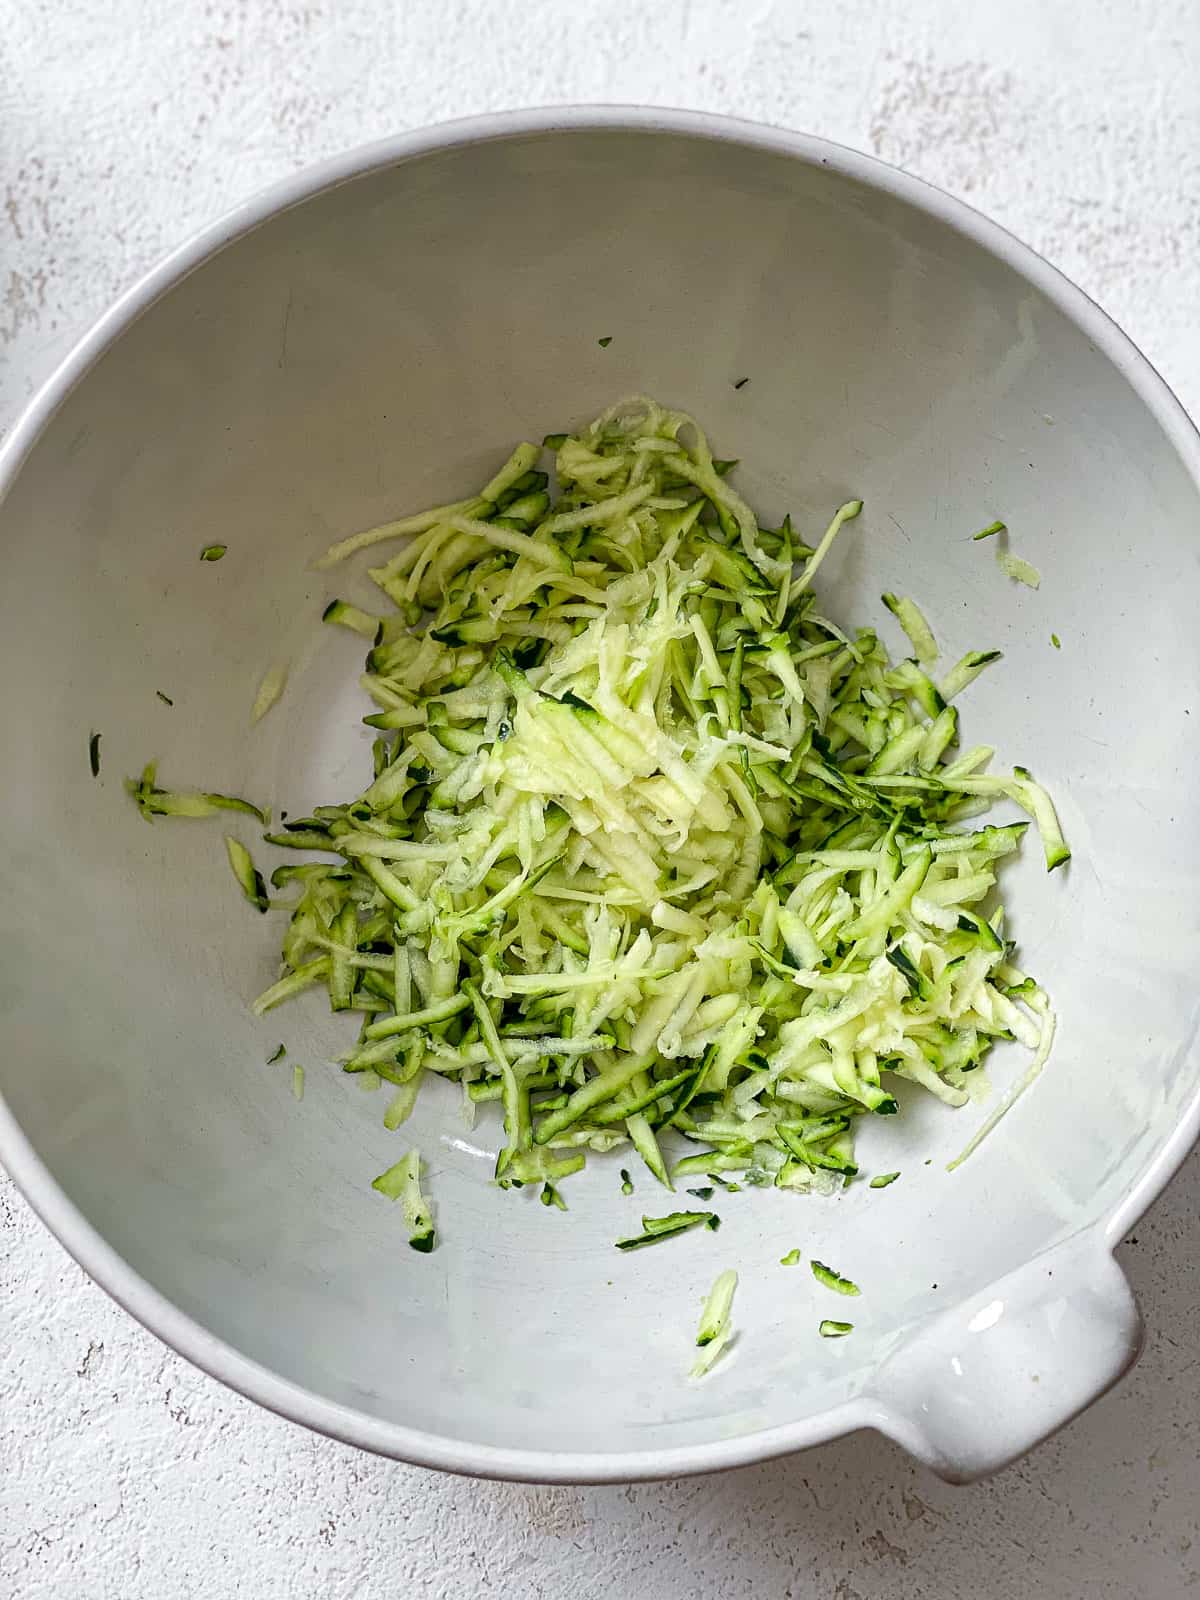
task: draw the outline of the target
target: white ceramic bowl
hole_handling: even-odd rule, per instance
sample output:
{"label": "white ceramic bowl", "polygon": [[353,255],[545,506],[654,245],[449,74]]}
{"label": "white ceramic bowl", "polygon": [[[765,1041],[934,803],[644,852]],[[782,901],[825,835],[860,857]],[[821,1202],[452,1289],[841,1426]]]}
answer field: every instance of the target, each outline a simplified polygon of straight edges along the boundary
{"label": "white ceramic bowl", "polygon": [[[399,138],[286,182],[197,238],[126,295],[67,360],[11,436],[0,469],[6,575],[0,600],[6,911],[2,926],[0,1155],[46,1223],[104,1287],[177,1350],[247,1395],[318,1430],[419,1463],[495,1475],[583,1481],[674,1474],[744,1462],[873,1426],[954,1479],[996,1468],[1062,1423],[1120,1375],[1137,1353],[1140,1319],[1110,1250],[1178,1165],[1197,1130],[1197,869],[1200,862],[1200,451],[1186,418],[1144,359],[1082,294],[995,226],[913,179],[815,139],[678,113],[588,110],[512,115]],[[1047,880],[1032,849],[1008,891],[1026,963],[1053,989],[1062,1028],[1050,1069],[979,1152],[953,1176],[944,1167],[980,1117],[910,1095],[905,1115],[863,1130],[867,1160],[904,1171],[886,1192],[856,1185],[832,1201],[748,1191],[723,1204],[724,1229],[626,1258],[611,1247],[642,1210],[664,1207],[646,1179],[624,1200],[614,1158],[593,1160],[562,1215],[489,1184],[497,1127],[464,1133],[451,1095],[425,1094],[411,1126],[429,1161],[442,1247],[418,1257],[368,1180],[408,1144],[327,1060],[342,1037],[318,998],[256,1022],[246,1003],[276,972],[277,926],[240,910],[215,823],[142,824],[120,782],[153,755],[171,780],[262,797],[294,810],[340,794],[365,771],[356,641],[316,625],[326,598],[363,582],[308,566],[335,536],[473,488],[516,440],[579,421],[635,388],[695,410],[760,510],[815,526],[852,493],[867,507],[825,569],[830,608],[849,619],[880,619],[879,591],[899,587],[922,600],[947,651],[1000,645],[1006,658],[965,700],[966,725],[1052,785],[1076,854],[1069,871]],[[704,1384],[685,1380],[698,1298],[724,1265],[740,1268],[736,1348]],[[820,1340],[821,1289],[776,1263],[796,1243],[862,1283],[853,1338]],[[1044,578],[1037,594],[1004,580],[973,531],[1000,515]],[[286,698],[255,733],[246,711],[266,664],[292,659]],[[301,1106],[267,1056],[279,1039],[309,1071]],[[90,731],[103,733],[101,779],[87,775]],[[215,538],[230,546],[220,566],[196,558]]]}

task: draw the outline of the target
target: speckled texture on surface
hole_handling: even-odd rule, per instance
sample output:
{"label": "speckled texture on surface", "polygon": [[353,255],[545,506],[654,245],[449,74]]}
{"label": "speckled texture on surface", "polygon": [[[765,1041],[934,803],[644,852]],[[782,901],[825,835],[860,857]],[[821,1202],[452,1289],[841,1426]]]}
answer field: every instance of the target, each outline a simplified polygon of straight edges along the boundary
{"label": "speckled texture on surface", "polygon": [[[1045,252],[1119,319],[1197,414],[1200,398],[1200,14],[1192,0],[1014,0],[1004,7],[921,0],[904,7],[851,0],[663,0],[639,14],[621,0],[493,0],[225,0],[63,0],[8,8],[0,48],[0,424],[5,424],[85,324],[162,252],[261,184],[359,141],[445,117],[521,104],[597,100],[689,105],[798,126],[877,153],[963,196]],[[619,1489],[539,1489],[457,1481],[372,1459],[267,1416],[178,1361],[88,1283],[0,1176],[0,1600],[122,1600],[245,1595],[256,1600],[471,1596],[750,1600],[1027,1600],[1033,1596],[1171,1600],[1200,1591],[1200,1276],[1195,1239],[1200,1164],[1196,1156],[1120,1253],[1147,1314],[1149,1346],[1133,1377],[1060,1437],[990,1483],[952,1491],[878,1440],[861,1436],[793,1460],[708,1479]]]}

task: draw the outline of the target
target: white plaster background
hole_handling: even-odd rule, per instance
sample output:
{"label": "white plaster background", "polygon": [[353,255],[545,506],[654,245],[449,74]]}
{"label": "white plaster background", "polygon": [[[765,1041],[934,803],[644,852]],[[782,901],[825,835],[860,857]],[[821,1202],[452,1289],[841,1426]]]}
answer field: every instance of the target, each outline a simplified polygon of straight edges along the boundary
{"label": "white plaster background", "polygon": [[[586,100],[661,103],[724,111],[807,129],[879,154],[970,200],[1045,253],[1118,317],[1195,413],[1200,410],[1200,12],[1194,0],[908,0],[654,0],[55,0],[10,0],[0,11],[0,425],[4,425],[88,321],[161,253],[258,186],[348,145],[441,118],[516,105]],[[1200,1591],[1200,1372],[1199,1161],[1196,1156],[1121,1251],[1150,1325],[1148,1350],[1132,1378],[1063,1435],[988,1484],[950,1491],[887,1445],[864,1435],[793,1460],[708,1479],[629,1488],[537,1489],[449,1479],[367,1457],[263,1414],[172,1357],[85,1280],[0,1174],[0,1598],[9,1600],[148,1600],[245,1595],[252,1600],[379,1600],[492,1595],[570,1600],[1030,1600],[1030,1596],[1174,1600]]]}

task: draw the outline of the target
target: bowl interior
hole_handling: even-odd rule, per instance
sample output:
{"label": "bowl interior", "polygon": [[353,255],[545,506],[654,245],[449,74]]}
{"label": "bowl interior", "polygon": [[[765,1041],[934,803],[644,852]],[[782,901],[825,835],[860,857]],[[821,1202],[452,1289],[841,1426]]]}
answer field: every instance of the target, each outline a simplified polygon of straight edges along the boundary
{"label": "bowl interior", "polygon": [[[141,315],[68,396],[21,469],[3,509],[3,733],[13,763],[0,800],[10,908],[0,927],[1,1090],[54,1179],[118,1253],[174,1304],[245,1356],[326,1400],[461,1444],[628,1453],[707,1444],[802,1420],[863,1389],[881,1360],[926,1319],[1110,1210],[1158,1150],[1193,1090],[1200,693],[1200,502],[1195,484],[1130,380],[1047,295],[965,233],[817,158],[645,129],[548,132],[436,150],[335,186],[269,220],[199,266]],[[622,1197],[616,1157],[596,1158],[568,1190],[568,1215],[489,1184],[500,1130],[490,1112],[468,1130],[453,1090],[427,1092],[404,1130],[383,1129],[382,1105],[328,1063],[347,1035],[316,998],[255,1021],[247,1002],[275,976],[280,923],[240,903],[223,857],[221,822],[141,823],[121,782],[155,756],[165,781],[242,793],[292,812],[345,796],[370,767],[357,640],[318,624],[331,595],[371,601],[361,562],[325,575],[310,564],[334,537],[475,488],[517,440],[575,424],[634,389],[693,410],[765,519],[787,511],[809,533],[851,494],[867,505],[826,566],[827,608],[844,622],[877,622],[900,650],[881,590],[911,592],[926,609],[946,656],[1000,646],[1006,659],[963,698],[964,741],[987,741],[1052,786],[1076,859],[1047,880],[1032,841],[1007,890],[1024,962],[1051,988],[1062,1026],[1050,1069],[962,1170],[944,1171],[986,1108],[951,1113],[911,1089],[902,1115],[862,1130],[864,1171],[903,1170],[886,1192],[858,1183],[832,1201],[747,1191],[721,1202],[722,1230],[626,1257],[611,1242],[670,1203],[646,1174]],[[413,1141],[427,1157],[442,1246],[428,1258],[407,1250],[402,1219],[368,1184]],[[739,1268],[738,1345],[702,1386],[685,1381],[698,1300],[723,1266]],[[862,1283],[854,1339],[821,1341],[822,1290],[777,1262],[795,1244]],[[1007,581],[973,532],[998,516],[1043,577],[1038,593]],[[285,698],[254,731],[248,712],[261,673],[279,659],[291,663]],[[992,1077],[1003,1091],[1025,1060],[1002,1052]],[[289,1096],[291,1062],[308,1068],[304,1102]],[[267,869],[282,858],[232,821]],[[87,772],[90,732],[102,733],[100,779]],[[217,566],[197,559],[215,539],[229,547]]]}

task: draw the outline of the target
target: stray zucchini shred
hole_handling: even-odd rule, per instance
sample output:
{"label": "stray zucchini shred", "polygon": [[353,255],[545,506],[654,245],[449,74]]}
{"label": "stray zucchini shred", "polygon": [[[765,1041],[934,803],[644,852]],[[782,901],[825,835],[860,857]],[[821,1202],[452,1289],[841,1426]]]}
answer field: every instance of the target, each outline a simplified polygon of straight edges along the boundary
{"label": "stray zucchini shred", "polygon": [[813,1259],[811,1266],[813,1276],[821,1284],[837,1293],[847,1296],[858,1296],[861,1292],[858,1286],[851,1280],[843,1276],[819,1261]]}
{"label": "stray zucchini shred", "polygon": [[250,814],[265,826],[268,821],[268,812],[243,799],[223,794],[165,790],[156,785],[157,763],[149,762],[138,779],[126,779],[125,787],[145,820],[152,821],[157,816],[205,818],[215,815],[223,809]]}
{"label": "stray zucchini shred", "polygon": [[406,1223],[409,1229],[409,1245],[419,1253],[431,1253],[437,1240],[430,1210],[421,1190],[421,1158],[417,1149],[412,1149],[396,1163],[372,1181],[372,1187],[387,1198],[401,1201]]}
{"label": "stray zucchini shred", "polygon": [[277,702],[283,694],[287,682],[288,668],[285,663],[278,663],[269,668],[260,683],[252,706],[251,717],[252,724],[257,724]]}
{"label": "stray zucchini shred", "polygon": [[230,867],[246,899],[263,914],[269,909],[269,899],[263,877],[255,867],[247,849],[234,837],[226,835],[225,842]]}
{"label": "stray zucchini shred", "polygon": [[696,1341],[701,1353],[695,1360],[690,1372],[691,1378],[700,1378],[706,1374],[731,1340],[730,1313],[739,1275],[733,1270],[726,1270],[718,1275],[702,1306]]}
{"label": "stray zucchini shred", "polygon": [[720,1226],[720,1218],[710,1211],[677,1212],[658,1218],[643,1216],[642,1220],[643,1230],[641,1234],[616,1241],[616,1248],[626,1252],[664,1241],[701,1226],[715,1232]]}
{"label": "stray zucchini shred", "polygon": [[939,652],[931,629],[922,612],[911,599],[885,592],[882,597],[883,602],[896,617],[912,644],[918,661],[924,668],[936,662]]}
{"label": "stray zucchini shred", "polygon": [[1024,559],[1003,550],[998,550],[996,556],[997,565],[1006,576],[1025,585],[1036,591],[1040,586],[1041,576],[1037,568]]}
{"label": "stray zucchini shred", "polygon": [[350,603],[335,599],[328,604],[322,614],[322,621],[342,626],[371,640],[373,644],[377,641],[382,625],[382,619],[378,616],[373,615]]}

